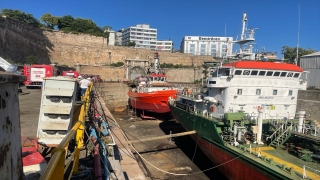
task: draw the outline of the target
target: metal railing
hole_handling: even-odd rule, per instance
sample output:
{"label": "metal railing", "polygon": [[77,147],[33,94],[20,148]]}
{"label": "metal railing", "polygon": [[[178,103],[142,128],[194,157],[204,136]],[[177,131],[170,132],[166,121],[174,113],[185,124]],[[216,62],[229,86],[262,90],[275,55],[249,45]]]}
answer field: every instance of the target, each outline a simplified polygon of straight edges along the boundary
{"label": "metal railing", "polygon": [[78,118],[72,128],[58,146],[52,150],[51,155],[49,162],[39,180],[60,180],[64,179],[64,175],[68,167],[65,167],[66,156],[66,152],[68,148],[69,143],[74,137],[76,140],[76,145],[75,149],[73,153],[73,163],[71,171],[68,180],[73,173],[79,173],[78,169],[79,161],[80,148],[84,147],[83,146],[84,126],[85,119],[89,103],[89,96],[93,86],[93,83],[91,83],[82,99],[85,102],[81,105],[79,117],[73,117]]}

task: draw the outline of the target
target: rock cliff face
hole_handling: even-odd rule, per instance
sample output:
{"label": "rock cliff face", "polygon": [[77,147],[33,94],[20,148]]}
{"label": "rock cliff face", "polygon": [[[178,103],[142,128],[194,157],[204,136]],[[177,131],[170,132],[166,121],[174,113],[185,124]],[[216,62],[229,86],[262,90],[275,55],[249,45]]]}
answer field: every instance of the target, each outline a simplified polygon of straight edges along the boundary
{"label": "rock cliff face", "polygon": [[[106,38],[99,37],[81,34],[64,33],[55,31],[46,31],[18,21],[14,19],[1,17],[0,24],[0,56],[6,59],[12,60],[16,62],[25,63],[28,56],[33,55],[39,58],[39,63],[53,63],[57,62],[61,65],[73,66],[77,63],[81,64],[96,65],[101,65],[119,62],[124,62],[125,59],[133,59],[150,60],[153,62],[154,51],[149,50],[115,46],[108,46]],[[159,52],[162,63],[167,63],[187,65],[191,65],[193,64],[199,66],[205,61],[212,61],[212,56],[194,56],[186,54],[163,52]]]}

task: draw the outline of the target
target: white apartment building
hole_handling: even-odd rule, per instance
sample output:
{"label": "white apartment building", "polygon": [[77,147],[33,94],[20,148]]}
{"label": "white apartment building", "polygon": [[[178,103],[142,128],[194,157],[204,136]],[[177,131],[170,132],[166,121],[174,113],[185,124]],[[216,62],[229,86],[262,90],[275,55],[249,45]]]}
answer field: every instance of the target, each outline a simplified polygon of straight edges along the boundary
{"label": "white apartment building", "polygon": [[120,31],[115,32],[115,45],[120,46],[122,45],[122,30],[118,30]]}
{"label": "white apartment building", "polygon": [[233,39],[232,37],[219,37],[199,36],[185,36],[182,40],[180,47],[180,52],[183,53],[187,53],[195,55],[210,55],[214,57],[219,57],[221,58],[232,55],[233,41],[232,43]]}
{"label": "white apartment building", "polygon": [[147,24],[138,24],[135,26],[131,26],[127,28],[125,28],[122,32],[122,45],[126,45],[130,42],[135,42],[135,48],[141,48],[152,49],[156,49],[157,43],[157,29],[153,28],[149,28],[151,27]]}
{"label": "white apartment building", "polygon": [[156,50],[163,51],[172,51],[173,47],[173,42],[170,40],[158,40],[156,44],[157,44],[156,49]]}

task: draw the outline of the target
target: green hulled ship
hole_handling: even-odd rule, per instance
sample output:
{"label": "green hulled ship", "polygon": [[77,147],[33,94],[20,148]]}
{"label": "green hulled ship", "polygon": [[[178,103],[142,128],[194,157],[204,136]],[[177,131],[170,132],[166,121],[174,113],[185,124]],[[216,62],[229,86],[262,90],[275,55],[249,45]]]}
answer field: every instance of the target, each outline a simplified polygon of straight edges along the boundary
{"label": "green hulled ship", "polygon": [[239,61],[215,68],[210,74],[202,88],[190,90],[186,89],[180,94],[176,100],[170,100],[169,105],[173,117],[188,131],[196,130],[196,134],[192,136],[197,144],[207,156],[225,176],[232,179],[320,179],[320,128],[312,125],[311,121],[306,120],[304,111],[296,111],[298,90],[306,90],[306,73],[297,65],[273,62],[251,61]]}

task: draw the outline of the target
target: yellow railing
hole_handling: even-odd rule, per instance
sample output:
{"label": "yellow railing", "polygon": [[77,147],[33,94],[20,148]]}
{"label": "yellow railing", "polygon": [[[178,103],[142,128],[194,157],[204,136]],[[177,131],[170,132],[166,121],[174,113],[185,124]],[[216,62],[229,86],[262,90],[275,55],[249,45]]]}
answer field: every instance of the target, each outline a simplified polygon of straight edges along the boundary
{"label": "yellow railing", "polygon": [[83,142],[84,128],[85,130],[84,124],[89,104],[90,94],[93,84],[92,82],[85,94],[82,98],[83,104],[81,104],[80,112],[78,117],[73,117],[76,118],[75,124],[58,146],[52,150],[51,154],[51,158],[43,173],[40,178],[40,180],[64,180],[65,168],[66,152],[70,141],[75,137],[77,145],[73,154],[73,165],[68,179],[70,179],[71,175],[80,173],[82,173],[78,171],[78,167],[80,150],[83,146]]}

